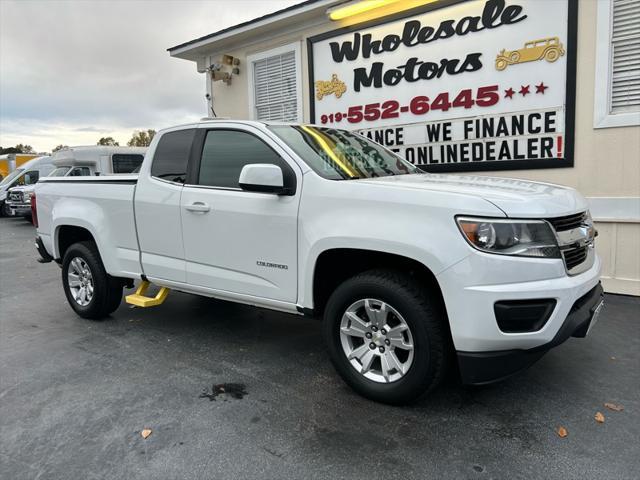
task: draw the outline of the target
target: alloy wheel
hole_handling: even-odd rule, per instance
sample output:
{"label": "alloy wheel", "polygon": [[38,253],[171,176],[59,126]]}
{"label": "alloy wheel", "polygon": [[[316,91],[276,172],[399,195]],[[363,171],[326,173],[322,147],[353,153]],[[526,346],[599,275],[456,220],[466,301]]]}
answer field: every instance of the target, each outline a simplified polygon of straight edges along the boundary
{"label": "alloy wheel", "polygon": [[413,337],[409,326],[402,316],[394,307],[383,301],[376,299],[361,299],[350,305],[343,314],[340,324],[340,337],[342,348],[351,366],[360,374],[373,381],[380,383],[389,383],[397,381],[406,375],[412,365],[414,357],[414,346]]}

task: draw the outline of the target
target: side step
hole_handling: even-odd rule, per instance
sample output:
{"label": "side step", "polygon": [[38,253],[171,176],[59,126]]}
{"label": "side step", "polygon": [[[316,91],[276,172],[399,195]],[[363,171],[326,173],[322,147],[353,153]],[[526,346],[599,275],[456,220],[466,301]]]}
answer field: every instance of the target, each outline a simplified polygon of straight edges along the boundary
{"label": "side step", "polygon": [[135,293],[127,296],[125,298],[126,303],[144,308],[156,306],[162,304],[168,296],[170,290],[166,287],[161,287],[155,297],[147,297],[145,295],[151,283],[145,280],[141,282]]}

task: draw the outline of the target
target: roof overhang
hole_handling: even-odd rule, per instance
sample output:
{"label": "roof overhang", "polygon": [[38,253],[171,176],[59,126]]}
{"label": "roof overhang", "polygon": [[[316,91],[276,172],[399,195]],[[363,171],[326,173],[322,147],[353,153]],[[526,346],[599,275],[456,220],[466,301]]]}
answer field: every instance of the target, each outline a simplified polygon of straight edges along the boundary
{"label": "roof overhang", "polygon": [[327,20],[326,13],[328,8],[344,2],[346,0],[309,0],[275,12],[213,33],[167,49],[172,57],[195,61],[212,52],[227,48],[232,48],[240,44],[247,43],[284,28],[291,28],[292,20],[297,24],[323,20]]}

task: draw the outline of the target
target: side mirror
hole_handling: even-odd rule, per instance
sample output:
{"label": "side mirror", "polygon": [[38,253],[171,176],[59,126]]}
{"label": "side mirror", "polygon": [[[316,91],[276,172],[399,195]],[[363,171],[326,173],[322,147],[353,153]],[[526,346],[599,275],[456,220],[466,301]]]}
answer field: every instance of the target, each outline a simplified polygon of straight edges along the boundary
{"label": "side mirror", "polygon": [[242,190],[266,193],[272,193],[280,195],[287,195],[291,193],[289,189],[285,188],[283,174],[282,170],[279,166],[271,164],[250,164],[244,166],[241,171],[239,179],[239,184]]}

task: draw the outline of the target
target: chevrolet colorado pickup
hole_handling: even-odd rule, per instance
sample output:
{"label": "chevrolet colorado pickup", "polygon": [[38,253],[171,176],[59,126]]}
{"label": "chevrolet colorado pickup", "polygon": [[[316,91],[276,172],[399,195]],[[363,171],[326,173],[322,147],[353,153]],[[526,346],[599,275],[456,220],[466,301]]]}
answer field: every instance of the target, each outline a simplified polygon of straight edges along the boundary
{"label": "chevrolet colorado pickup", "polygon": [[114,311],[121,302],[123,290],[138,279],[160,287],[298,314],[323,317],[323,333],[332,362],[345,381],[363,396],[387,403],[405,403],[437,386],[455,359],[464,383],[480,384],[500,379],[532,364],[548,350],[570,337],[584,337],[593,325],[601,308],[600,261],[593,248],[595,232],[585,199],[571,188],[506,178],[428,174],[357,133],[311,125],[290,125],[243,121],[205,120],[161,131],[153,140],[138,175],[41,179],[36,188],[37,247],[44,261],[56,260],[62,267],[62,284],[70,306],[82,317],[99,320]]}

